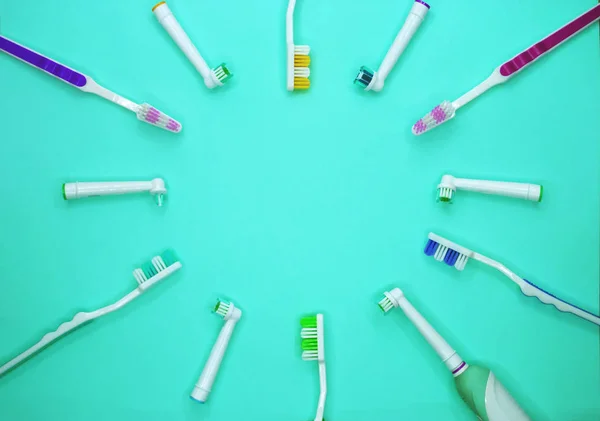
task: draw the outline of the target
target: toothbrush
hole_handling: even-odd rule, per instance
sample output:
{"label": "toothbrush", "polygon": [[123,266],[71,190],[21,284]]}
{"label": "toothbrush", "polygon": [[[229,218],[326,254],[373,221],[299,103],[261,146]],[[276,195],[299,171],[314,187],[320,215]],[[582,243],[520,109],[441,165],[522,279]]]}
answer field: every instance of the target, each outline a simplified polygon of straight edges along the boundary
{"label": "toothbrush", "polygon": [[300,90],[306,90],[310,88],[310,71],[309,67],[310,63],[310,47],[307,45],[294,45],[294,15],[296,0],[289,0],[286,16],[286,33],[287,55],[287,91]]}
{"label": "toothbrush", "polygon": [[191,398],[200,403],[205,403],[211,390],[230,339],[237,322],[241,319],[242,313],[232,302],[227,302],[218,300],[214,310],[216,314],[222,316],[225,321],[225,323],[221,330],[216,342],[212,348],[211,353],[197,382],[191,394]]}
{"label": "toothbrush", "polygon": [[308,316],[301,319],[301,336],[302,340],[301,345],[303,351],[302,358],[305,361],[318,361],[320,385],[320,392],[316,414],[314,421],[323,421],[327,391],[326,372],[324,344],[324,337],[323,314],[318,314],[314,316]]}
{"label": "toothbrush", "polygon": [[360,85],[367,91],[371,90],[378,92],[382,90],[384,86],[385,80],[397,62],[403,52],[423,21],[430,8],[428,4],[421,0],[415,0],[410,12],[405,22],[387,53],[382,63],[377,72],[374,72],[366,66],[361,67],[355,79],[354,83]]}
{"label": "toothbrush", "polygon": [[456,111],[491,88],[506,81],[517,74],[538,59],[551,51],[595,22],[600,18],[600,4],[592,8],[542,40],[498,67],[493,72],[486,80],[453,102],[444,101],[424,117],[416,122],[412,128],[413,134],[420,135],[455,117]]}
{"label": "toothbrush", "polygon": [[457,178],[450,175],[444,175],[438,187],[438,199],[442,202],[451,203],[455,192],[458,189],[477,192],[487,194],[504,196],[518,198],[532,201],[541,202],[543,194],[543,186],[534,184],[509,182],[505,182]]}
{"label": "toothbrush", "polygon": [[80,312],[75,315],[73,319],[60,325],[55,331],[48,333],[42,337],[40,341],[19,355],[0,367],[0,377],[36,353],[73,330],[92,321],[115,311],[123,307],[134,300],[151,287],[160,281],[177,271],[182,267],[175,254],[172,251],[168,250],[161,254],[152,258],[151,262],[146,263],[133,271],[134,277],[138,284],[137,288],[132,291],[116,302],[104,307],[91,312]]}
{"label": "toothbrush", "polygon": [[155,196],[158,207],[163,206],[164,196],[167,192],[164,181],[162,178],[157,178],[150,181],[107,182],[75,182],[63,184],[62,190],[64,199],[69,200],[87,197],[97,196],[118,195],[122,194],[144,192],[148,191],[151,195]]}
{"label": "toothbrush", "polygon": [[201,75],[207,88],[212,89],[218,86],[222,86],[233,76],[227,67],[224,63],[211,70],[206,62],[176,19],[166,3],[162,0],[152,8],[153,13],[164,28]]}
{"label": "toothbrush", "polygon": [[498,270],[519,286],[523,294],[530,297],[537,297],[542,303],[552,305],[560,311],[570,313],[596,324],[600,326],[600,317],[567,302],[546,291],[527,280],[520,277],[499,262],[461,246],[433,233],[429,233],[427,244],[424,251],[427,256],[432,256],[438,261],[442,261],[460,271],[464,269],[469,258],[474,259]]}
{"label": "toothbrush", "polygon": [[145,122],[172,132],[177,133],[181,131],[181,124],[167,115],[146,103],[140,104],[135,103],[99,85],[90,77],[59,63],[9,39],[0,35],[0,49],[11,56],[43,71],[82,91],[95,94],[127,109],[135,113],[138,119]]}
{"label": "toothbrush", "polygon": [[456,388],[461,398],[477,416],[482,421],[529,421],[530,419],[496,377],[488,368],[467,364],[456,352],[411,304],[398,287],[384,293],[385,297],[379,302],[379,307],[386,313],[393,308],[400,307],[409,319],[439,356],[453,376]]}

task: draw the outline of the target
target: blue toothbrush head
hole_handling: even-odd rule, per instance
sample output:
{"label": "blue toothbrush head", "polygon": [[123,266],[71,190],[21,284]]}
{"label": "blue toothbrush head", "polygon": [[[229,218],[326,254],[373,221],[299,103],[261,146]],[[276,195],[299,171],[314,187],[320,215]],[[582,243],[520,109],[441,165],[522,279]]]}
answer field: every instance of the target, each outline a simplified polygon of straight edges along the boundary
{"label": "blue toothbrush head", "polygon": [[428,241],[423,252],[428,256],[432,256],[438,261],[443,262],[450,266],[454,266],[458,270],[463,270],[469,258],[473,256],[474,252],[433,233],[429,233],[428,237]]}
{"label": "blue toothbrush head", "polygon": [[359,85],[365,89],[367,89],[370,84],[372,83],[374,76],[374,72],[366,66],[362,66],[359,71],[353,83]]}

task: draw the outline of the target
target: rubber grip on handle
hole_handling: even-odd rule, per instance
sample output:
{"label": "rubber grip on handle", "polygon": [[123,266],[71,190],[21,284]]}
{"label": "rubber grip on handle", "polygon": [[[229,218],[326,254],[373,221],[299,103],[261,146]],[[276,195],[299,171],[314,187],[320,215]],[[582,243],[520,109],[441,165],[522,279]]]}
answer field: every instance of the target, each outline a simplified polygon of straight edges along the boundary
{"label": "rubber grip on handle", "polygon": [[18,44],[4,37],[0,36],[0,49],[13,56],[21,60],[70,84],[80,88],[86,85],[87,81],[86,77],[82,74],[75,71],[44,56],[36,52]]}
{"label": "rubber grip on handle", "polygon": [[538,298],[542,303],[552,305],[560,311],[564,312],[568,312],[576,315],[599,325],[600,325],[600,319],[597,315],[565,301],[537,286],[526,279],[522,279],[527,283],[521,289],[522,293],[527,296]]}
{"label": "rubber grip on handle", "polygon": [[502,65],[500,68],[500,74],[506,77],[510,76],[517,72],[544,54],[556,47],[563,42],[600,18],[600,5],[598,5],[588,11],[564,26],[547,37]]}

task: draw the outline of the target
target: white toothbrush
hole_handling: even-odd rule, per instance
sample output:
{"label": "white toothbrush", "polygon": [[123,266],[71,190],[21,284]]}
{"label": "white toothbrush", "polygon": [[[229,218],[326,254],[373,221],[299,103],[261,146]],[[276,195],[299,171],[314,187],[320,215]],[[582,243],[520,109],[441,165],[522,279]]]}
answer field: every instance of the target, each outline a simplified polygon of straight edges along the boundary
{"label": "white toothbrush", "polygon": [[367,91],[371,90],[378,92],[382,90],[384,86],[385,80],[397,62],[399,58],[420,26],[429,10],[430,6],[422,0],[415,0],[410,12],[405,22],[387,53],[377,72],[374,72],[366,66],[361,67],[358,74],[355,79],[354,83],[360,85]]}
{"label": "white toothbrush", "polygon": [[454,118],[457,110],[481,95],[491,88],[505,82],[548,53],[600,19],[600,5],[596,5],[558,30],[498,67],[492,73],[486,80],[453,102],[444,101],[425,116],[414,124],[412,128],[413,134],[420,135]]}
{"label": "white toothbrush", "polygon": [[317,361],[319,369],[320,390],[318,404],[314,421],[323,421],[327,392],[326,367],[324,345],[324,335],[323,314],[315,314],[317,315],[304,317],[301,320],[301,335],[302,359],[305,361]]}
{"label": "white toothbrush", "polygon": [[232,334],[235,326],[242,316],[242,312],[233,303],[229,303],[219,300],[215,307],[215,313],[223,317],[225,323],[220,332],[202,372],[191,394],[191,398],[200,403],[205,403],[211,390]]}
{"label": "white toothbrush", "polygon": [[138,284],[138,287],[113,304],[104,307],[91,312],[81,312],[76,314],[73,319],[60,325],[55,331],[48,333],[42,337],[40,341],[19,355],[0,367],[0,376],[1,376],[53,342],[76,328],[115,311],[123,307],[138,297],[144,292],[161,280],[180,269],[182,266],[173,252],[169,250],[159,255],[152,258],[151,262],[146,263],[133,271],[134,277]]}
{"label": "white toothbrush", "polygon": [[537,202],[541,202],[543,193],[543,186],[534,184],[481,180],[461,178],[457,178],[450,175],[444,175],[438,187],[438,199],[443,202],[452,202],[454,193],[457,189],[476,192],[493,195],[497,195],[523,199]]}
{"label": "white toothbrush", "polygon": [[223,63],[214,69],[211,70],[206,62],[176,19],[167,4],[162,0],[151,9],[160,23],[201,75],[207,88],[212,89],[218,86],[221,86],[233,76],[230,72],[225,63]]}
{"label": "white toothbrush", "polygon": [[433,233],[429,233],[427,244],[424,251],[426,255],[434,257],[437,261],[444,262],[449,266],[453,266],[460,271],[464,269],[470,257],[498,270],[519,286],[524,295],[537,298],[543,303],[552,305],[559,310],[563,312],[568,312],[598,325],[600,325],[600,317],[580,308],[561,299],[539,287],[527,280],[520,277],[499,262],[450,241],[440,236]]}
{"label": "white toothbrush", "polygon": [[167,192],[165,185],[164,180],[160,178],[156,178],[150,181],[107,182],[75,182],[63,184],[63,199],[69,200],[87,197],[98,196],[118,195],[131,193],[148,192],[155,197],[159,207],[163,205],[164,196]]}
{"label": "white toothbrush", "polygon": [[107,100],[123,107],[135,113],[138,119],[145,122],[172,132],[177,133],[181,131],[181,124],[177,121],[148,104],[137,104],[101,86],[90,77],[59,63],[9,39],[0,35],[0,50],[1,50],[17,59],[26,63],[84,92],[93,93]]}

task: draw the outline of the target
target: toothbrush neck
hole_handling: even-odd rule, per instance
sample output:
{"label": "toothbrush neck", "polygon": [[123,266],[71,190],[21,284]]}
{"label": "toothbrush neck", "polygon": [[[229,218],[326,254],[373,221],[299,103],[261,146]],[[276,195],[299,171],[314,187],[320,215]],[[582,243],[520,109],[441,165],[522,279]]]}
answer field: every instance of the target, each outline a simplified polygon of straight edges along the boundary
{"label": "toothbrush neck", "polygon": [[454,376],[461,374],[466,368],[466,364],[455,351],[412,305],[404,296],[397,301],[402,310],[419,331],[424,338],[436,352],[440,358],[445,364],[448,369]]}
{"label": "toothbrush neck", "polygon": [[87,92],[93,93],[112,102],[125,108],[131,111],[136,112],[138,108],[138,104],[135,103],[98,84],[92,79],[88,77],[88,81],[86,85],[81,89]]}
{"label": "toothbrush neck", "polygon": [[293,19],[296,1],[297,0],[289,0],[288,7],[286,15],[286,42],[293,45],[293,30],[294,24]]}
{"label": "toothbrush neck", "polygon": [[498,71],[494,71],[487,79],[466,93],[458,99],[452,103],[452,104],[456,110],[460,108],[468,103],[485,92],[492,87],[498,84],[502,83],[506,80]]}

